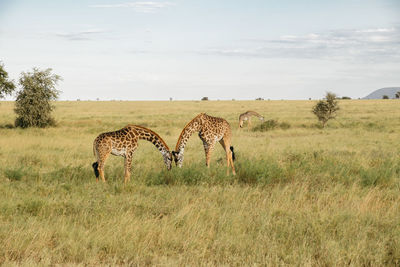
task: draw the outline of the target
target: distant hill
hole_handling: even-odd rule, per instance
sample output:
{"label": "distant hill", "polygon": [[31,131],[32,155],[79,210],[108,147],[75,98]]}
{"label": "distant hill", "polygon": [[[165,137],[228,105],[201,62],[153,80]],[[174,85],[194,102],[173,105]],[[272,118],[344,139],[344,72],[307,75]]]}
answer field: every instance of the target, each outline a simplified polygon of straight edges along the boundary
{"label": "distant hill", "polygon": [[391,99],[396,98],[395,95],[396,93],[400,91],[400,87],[385,87],[387,88],[383,88],[376,90],[365,97],[361,99],[382,99],[383,96],[386,95]]}

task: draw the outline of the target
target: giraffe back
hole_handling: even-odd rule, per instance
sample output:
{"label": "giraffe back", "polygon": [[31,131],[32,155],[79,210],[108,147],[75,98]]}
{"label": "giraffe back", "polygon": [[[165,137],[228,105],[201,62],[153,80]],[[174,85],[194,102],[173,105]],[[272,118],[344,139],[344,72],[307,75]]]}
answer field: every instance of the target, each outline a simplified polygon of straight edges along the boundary
{"label": "giraffe back", "polygon": [[115,131],[103,133],[96,137],[94,141],[93,148],[94,152],[97,157],[102,154],[110,153],[114,155],[120,156],[124,156],[127,151],[136,147],[139,138],[139,134],[136,129],[128,125],[121,129]]}
{"label": "giraffe back", "polygon": [[208,140],[216,139],[214,140],[218,141],[225,136],[229,136],[229,138],[231,134],[231,130],[230,125],[225,119],[217,117],[210,116],[206,114],[204,114],[203,118],[204,122],[202,125],[200,134]]}

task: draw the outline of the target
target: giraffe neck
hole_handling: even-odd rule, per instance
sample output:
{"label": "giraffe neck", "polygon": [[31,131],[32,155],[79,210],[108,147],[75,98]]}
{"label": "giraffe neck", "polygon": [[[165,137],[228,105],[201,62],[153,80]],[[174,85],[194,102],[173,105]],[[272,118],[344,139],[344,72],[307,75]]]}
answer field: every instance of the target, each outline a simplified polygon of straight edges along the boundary
{"label": "giraffe neck", "polygon": [[259,118],[263,117],[262,116],[256,112],[252,111],[247,111],[249,112],[246,112],[248,116],[255,116]]}
{"label": "giraffe neck", "polygon": [[164,155],[169,152],[169,148],[167,145],[159,135],[149,129],[142,127],[135,126],[135,130],[137,131],[139,135],[138,136],[139,139],[146,140],[154,144],[159,151]]}
{"label": "giraffe neck", "polygon": [[179,154],[183,154],[184,153],[184,149],[191,135],[195,132],[200,131],[202,124],[202,116],[205,114],[201,114],[197,116],[185,126],[180,135],[178,141],[176,145],[175,151],[179,153]]}

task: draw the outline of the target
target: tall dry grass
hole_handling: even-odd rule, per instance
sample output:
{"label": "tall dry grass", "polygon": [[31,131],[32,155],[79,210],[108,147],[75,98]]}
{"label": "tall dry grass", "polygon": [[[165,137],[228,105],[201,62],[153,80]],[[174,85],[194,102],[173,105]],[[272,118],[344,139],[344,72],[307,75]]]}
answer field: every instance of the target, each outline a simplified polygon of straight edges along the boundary
{"label": "tall dry grass", "polygon": [[[65,264],[98,265],[307,265],[399,266],[400,262],[400,174],[399,148],[400,113],[396,100],[364,101],[340,101],[341,110],[337,120],[330,121],[325,129],[320,129],[311,111],[314,101],[265,101],[153,102],[57,102],[55,114],[58,126],[54,128],[24,130],[11,127],[14,119],[13,102],[0,102],[0,248],[0,262],[5,265],[36,265]],[[94,138],[101,132],[118,129],[129,123],[142,125],[151,128],[162,136],[172,149],[184,124],[199,112],[226,118],[231,124],[233,131],[233,142],[237,156],[237,176],[226,176],[224,154],[221,148],[217,147],[212,158],[210,170],[205,168],[204,153],[200,139],[194,134],[187,146],[183,168],[166,172],[161,156],[151,143],[143,141],[134,156],[131,184],[123,185],[123,158],[109,157],[106,166],[107,184],[96,184],[90,164],[94,161],[91,147]],[[288,124],[289,128],[277,128],[262,132],[238,128],[238,115],[248,109],[255,110],[269,119]],[[260,124],[254,119],[254,127]]]}

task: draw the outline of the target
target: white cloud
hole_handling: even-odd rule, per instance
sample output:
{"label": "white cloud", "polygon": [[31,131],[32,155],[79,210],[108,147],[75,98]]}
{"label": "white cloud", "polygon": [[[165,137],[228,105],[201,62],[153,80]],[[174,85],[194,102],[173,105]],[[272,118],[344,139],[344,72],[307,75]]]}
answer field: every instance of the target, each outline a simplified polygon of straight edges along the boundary
{"label": "white cloud", "polygon": [[73,32],[59,32],[54,34],[55,36],[67,39],[68,40],[74,41],[89,40],[93,39],[95,36],[99,36],[99,35],[104,33],[107,31],[100,29],[88,29],[88,30]]}
{"label": "white cloud", "polygon": [[154,13],[164,8],[175,5],[174,3],[166,2],[161,2],[143,1],[140,1],[136,2],[132,2],[116,4],[110,4],[92,5],[89,7],[100,8],[130,8],[134,10],[135,12],[146,13]]}
{"label": "white cloud", "polygon": [[364,33],[380,33],[385,32],[383,33],[388,32],[394,32],[397,30],[394,28],[379,28],[375,29],[369,29],[357,31],[357,32]]}
{"label": "white cloud", "polygon": [[354,30],[337,30],[324,33],[312,33],[304,35],[284,35],[277,39],[256,39],[246,40],[247,43],[236,46],[210,48],[197,52],[201,54],[214,54],[228,56],[257,57],[274,58],[300,58],[321,59],[370,62],[400,61],[400,28],[376,28],[378,29]]}

